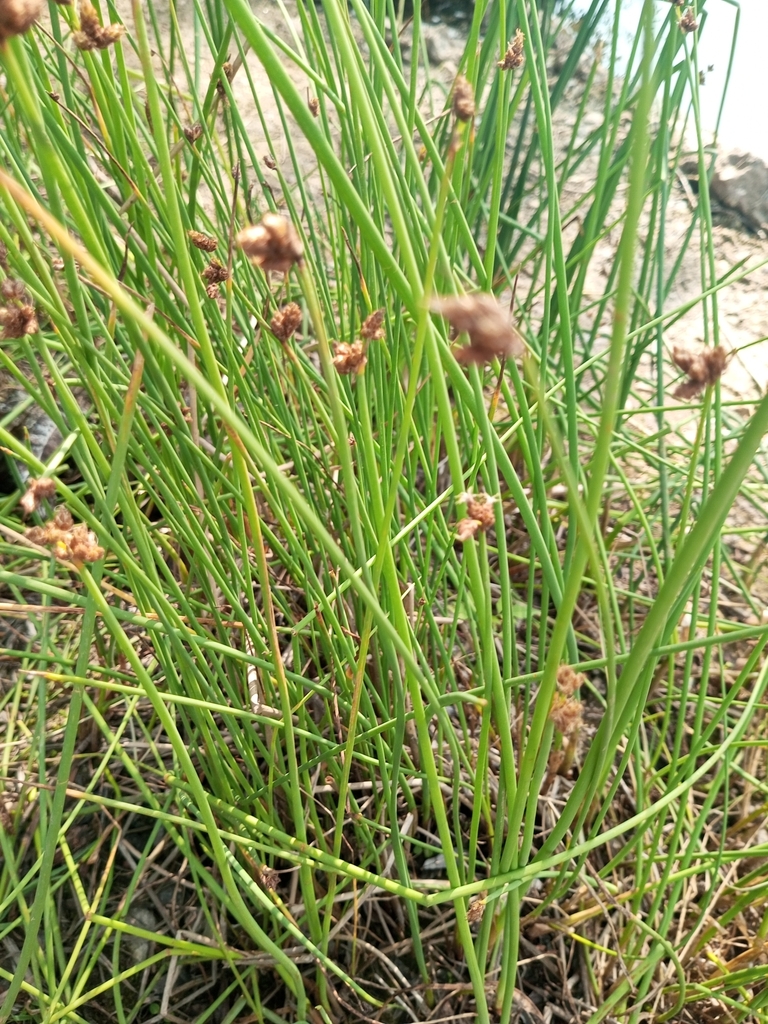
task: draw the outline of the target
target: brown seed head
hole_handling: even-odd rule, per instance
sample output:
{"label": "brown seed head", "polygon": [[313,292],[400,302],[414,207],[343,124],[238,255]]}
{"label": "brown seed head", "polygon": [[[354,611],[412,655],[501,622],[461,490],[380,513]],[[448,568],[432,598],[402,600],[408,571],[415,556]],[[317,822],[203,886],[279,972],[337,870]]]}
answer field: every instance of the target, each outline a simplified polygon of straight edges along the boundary
{"label": "brown seed head", "polygon": [[316,96],[312,98],[308,99],[308,107],[313,117],[317,118],[319,115],[319,100]]}
{"label": "brown seed head", "polygon": [[285,342],[292,336],[301,325],[302,321],[302,312],[300,307],[296,303],[291,302],[276,312],[271,321],[270,326],[273,333],[280,341]]}
{"label": "brown seed head", "polygon": [[226,281],[230,276],[228,271],[217,258],[212,258],[208,265],[202,273],[202,278],[210,284],[217,284]]}
{"label": "brown seed head", "polygon": [[83,524],[79,524],[70,531],[68,543],[71,560],[80,565],[86,562],[95,562],[104,557],[105,553],[104,549],[98,545],[95,534]]}
{"label": "brown seed head", "polygon": [[483,892],[472,898],[467,909],[467,921],[471,924],[477,923],[483,919],[486,906],[487,892]]}
{"label": "brown seed head", "polygon": [[509,42],[506,52],[502,60],[496,64],[503,71],[520,68],[524,62],[524,45],[525,37],[521,30],[517,29],[514,39]]}
{"label": "brown seed head", "polygon": [[20,503],[25,517],[37,511],[43,500],[49,500],[55,496],[56,490],[56,482],[53,478],[44,477],[37,479],[30,479],[28,483],[28,488],[20,500]]}
{"label": "brown seed head", "polygon": [[457,333],[468,332],[470,344],[456,351],[457,360],[465,364],[483,364],[497,358],[515,358],[523,354],[525,349],[521,336],[510,322],[508,313],[501,307],[493,295],[485,293],[476,293],[464,296],[437,297],[432,301],[431,309],[447,318]]}
{"label": "brown seed head", "polygon": [[51,523],[54,528],[63,531],[67,531],[72,528],[74,522],[71,514],[65,506],[60,505],[55,508]]}
{"label": "brown seed head", "polygon": [[358,340],[352,343],[338,342],[334,344],[334,352],[333,363],[339,374],[345,375],[353,373],[361,374],[367,362],[365,347],[362,341]]}
{"label": "brown seed head", "polygon": [[43,7],[42,0],[0,0],[0,43],[13,36],[26,32],[40,15]]}
{"label": "brown seed head", "polygon": [[30,527],[25,530],[25,537],[31,542],[35,544],[44,545],[47,532],[45,527]]}
{"label": "brown seed head", "polygon": [[187,140],[191,143],[193,143],[199,139],[203,133],[203,126],[198,122],[195,123],[184,128],[184,134]]}
{"label": "brown seed head", "polygon": [[567,665],[562,665],[558,668],[557,677],[557,687],[560,692],[568,697],[572,696],[579,687],[585,682],[586,678],[583,674],[575,672],[571,666]]}
{"label": "brown seed head", "polygon": [[682,13],[680,21],[680,27],[683,33],[687,34],[695,32],[698,26],[693,9],[689,7]]}
{"label": "brown seed head", "polygon": [[21,338],[38,332],[39,326],[33,306],[28,305],[17,307],[0,308],[0,323],[2,327],[0,338],[5,339]]}
{"label": "brown seed head", "polygon": [[303,253],[303,246],[297,232],[289,220],[277,214],[266,213],[260,223],[243,230],[237,235],[236,242],[243,251],[254,263],[265,271],[275,271],[287,273],[294,264],[301,264]]}
{"label": "brown seed head", "polygon": [[459,500],[466,502],[468,517],[479,523],[479,532],[484,532],[495,525],[495,514],[493,506],[496,499],[486,494],[479,494],[475,495],[467,493],[460,495]]}
{"label": "brown seed head", "polygon": [[264,865],[260,865],[257,870],[259,880],[264,889],[268,891],[276,891],[279,880],[279,875],[276,869]]}
{"label": "brown seed head", "polygon": [[189,230],[188,236],[193,246],[208,253],[213,252],[217,249],[219,243],[217,239],[194,230]]}
{"label": "brown seed head", "polygon": [[475,117],[475,110],[474,93],[471,83],[467,80],[465,76],[461,75],[455,80],[452,97],[452,111],[457,120],[464,122],[469,122]]}
{"label": "brown seed head", "polygon": [[98,13],[93,5],[87,0],[81,0],[79,8],[80,20],[80,31],[76,31],[73,35],[75,45],[81,50],[104,49],[113,44],[125,33],[125,26],[118,24],[111,24],[104,26],[100,22]]}
{"label": "brown seed head", "polygon": [[276,170],[277,164],[273,157],[269,154],[264,154],[263,161],[266,167],[271,170]]}
{"label": "brown seed head", "polygon": [[682,399],[692,398],[699,394],[708,386],[713,386],[722,375],[727,365],[729,356],[723,346],[703,347],[697,350],[689,349],[682,346],[674,346],[672,356],[674,363],[688,376],[688,380],[681,383],[675,390],[674,395]]}
{"label": "brown seed head", "polygon": [[218,299],[220,292],[219,283],[213,283],[207,285],[205,289],[207,297],[212,300]]}
{"label": "brown seed head", "polygon": [[567,697],[560,693],[556,692],[553,698],[549,713],[549,717],[555,726],[556,730],[565,736],[572,734],[578,730],[582,721],[582,706],[581,702],[571,697]]}
{"label": "brown seed head", "polygon": [[27,530],[25,534],[27,538],[35,543],[50,547],[55,557],[64,561],[71,561],[79,565],[100,560],[105,554],[104,549],[98,545],[95,534],[84,524],[74,524],[71,514],[64,506],[58,506],[54,511],[52,519],[43,527],[34,527]]}
{"label": "brown seed head", "polygon": [[4,299],[24,302],[28,302],[27,294],[23,282],[17,279],[7,278],[0,285],[0,293]]}
{"label": "brown seed head", "polygon": [[482,523],[478,520],[471,518],[464,518],[457,523],[456,540],[462,544],[475,537],[482,528]]}
{"label": "brown seed head", "polygon": [[385,331],[383,326],[386,312],[382,309],[373,312],[365,319],[361,327],[361,337],[366,340],[383,340],[385,337]]}

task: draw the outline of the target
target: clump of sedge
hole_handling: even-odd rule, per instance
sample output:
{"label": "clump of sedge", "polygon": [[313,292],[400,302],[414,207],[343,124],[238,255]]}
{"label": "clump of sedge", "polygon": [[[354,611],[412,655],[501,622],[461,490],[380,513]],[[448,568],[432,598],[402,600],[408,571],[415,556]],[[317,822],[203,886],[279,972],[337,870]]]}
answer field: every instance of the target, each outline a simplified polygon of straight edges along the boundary
{"label": "clump of sedge", "polygon": [[302,320],[302,312],[298,304],[290,302],[275,313],[270,322],[270,327],[274,335],[282,342],[287,341],[296,331],[301,326]]}
{"label": "clump of sedge", "polygon": [[0,43],[4,43],[6,39],[26,32],[41,14],[43,6],[42,0],[0,0]]}
{"label": "clump of sedge", "polygon": [[218,246],[218,240],[199,231],[189,230],[188,236],[193,246],[205,252],[210,253],[215,251]]}
{"label": "clump of sedge", "polygon": [[25,517],[29,516],[39,509],[43,501],[52,499],[56,493],[56,481],[48,477],[44,477],[37,479],[31,478],[28,483],[28,488],[20,500],[20,505]]}
{"label": "clump of sedge", "polygon": [[673,362],[689,377],[675,389],[674,395],[678,398],[688,399],[699,395],[706,387],[714,385],[724,372],[728,361],[728,354],[722,346],[701,348],[697,351],[678,346],[674,346],[672,354]]}
{"label": "clump of sedge", "polygon": [[24,535],[32,542],[50,548],[57,559],[72,562],[79,566],[87,562],[94,562],[103,558],[106,552],[97,542],[96,535],[83,524],[75,525],[72,516],[65,507],[60,506],[55,509],[53,518],[42,527],[33,527],[26,530]]}
{"label": "clump of sedge", "polygon": [[383,340],[385,337],[384,323],[385,315],[384,309],[373,311],[363,322],[360,333],[362,338],[366,340]]}
{"label": "clump of sedge", "polygon": [[466,504],[467,512],[467,517],[458,522],[457,527],[456,539],[461,543],[473,538],[479,533],[485,532],[495,524],[495,513],[493,507],[496,498],[485,494],[476,494],[466,493],[459,496],[459,500]]}
{"label": "clump of sedge", "polygon": [[81,50],[86,51],[96,49],[104,49],[113,44],[125,33],[125,27],[120,24],[111,24],[104,26],[100,22],[98,13],[94,6],[87,0],[81,0],[79,9],[81,30],[74,32],[73,37],[76,46]]}
{"label": "clump of sedge", "polygon": [[18,338],[37,333],[39,329],[39,325],[34,308],[22,282],[12,278],[6,278],[0,285],[0,295],[10,304],[4,307],[0,307],[0,324],[2,328],[0,336],[3,340]]}
{"label": "clump of sedge", "polygon": [[497,358],[515,358],[523,354],[525,348],[521,336],[510,322],[508,313],[501,307],[493,295],[484,292],[459,297],[453,296],[433,298],[431,309],[447,318],[457,333],[467,332],[470,343],[456,351],[456,358],[463,364],[481,364],[490,362]]}
{"label": "clump of sedge", "polygon": [[524,45],[525,37],[521,30],[517,29],[515,36],[509,43],[505,54],[502,60],[497,62],[497,66],[503,71],[516,69],[521,67],[524,61]]}
{"label": "clump of sedge", "polygon": [[473,120],[475,113],[475,105],[473,89],[471,83],[467,80],[465,76],[461,75],[455,80],[452,97],[452,110],[454,115],[459,121],[466,122]]}
{"label": "clump of sedge", "polygon": [[680,27],[683,33],[687,34],[695,32],[698,26],[693,9],[689,7],[681,14]]}
{"label": "clump of sedge", "polygon": [[272,271],[287,273],[294,264],[301,265],[303,256],[303,246],[298,234],[290,221],[278,214],[266,213],[260,223],[242,230],[236,237],[237,244],[254,264],[262,268],[265,272]]}
{"label": "clump of sedge", "polygon": [[354,373],[358,375],[362,373],[367,362],[367,357],[363,340],[357,340],[353,343],[339,342],[334,343],[334,352],[333,363],[339,374],[346,375]]}

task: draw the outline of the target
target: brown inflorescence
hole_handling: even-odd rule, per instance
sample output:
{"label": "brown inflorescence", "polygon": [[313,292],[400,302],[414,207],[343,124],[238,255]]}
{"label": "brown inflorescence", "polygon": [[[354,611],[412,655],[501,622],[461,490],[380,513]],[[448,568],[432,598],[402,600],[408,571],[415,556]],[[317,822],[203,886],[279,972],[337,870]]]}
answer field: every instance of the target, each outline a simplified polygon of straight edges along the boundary
{"label": "brown inflorescence", "polygon": [[120,24],[101,25],[97,9],[87,0],[81,0],[79,8],[80,22],[80,30],[73,33],[73,38],[76,46],[81,50],[104,49],[113,44],[125,33],[125,27]]}
{"label": "brown inflorescence", "polygon": [[472,898],[467,909],[467,919],[468,923],[473,924],[480,922],[483,918],[486,906],[487,896],[487,892],[483,892]]}
{"label": "brown inflorescence", "polygon": [[202,278],[210,284],[218,284],[227,280],[230,276],[226,267],[217,259],[213,258],[209,262],[207,267],[201,273]]}
{"label": "brown inflorescence", "polygon": [[695,32],[698,26],[693,8],[687,7],[681,15],[680,23],[680,27],[683,32],[687,34]]}
{"label": "brown inflorescence", "polygon": [[280,341],[285,342],[292,336],[301,325],[302,321],[302,312],[300,307],[294,302],[290,302],[275,313],[270,322],[270,327],[273,333]]}
{"label": "brown inflorescence", "polygon": [[42,501],[52,499],[56,493],[56,481],[48,477],[44,477],[37,479],[31,478],[28,482],[28,488],[20,500],[20,504],[25,517],[31,515],[40,508]]}
{"label": "brown inflorescence", "polygon": [[515,36],[509,43],[505,54],[502,60],[497,62],[497,66],[503,71],[515,69],[521,67],[524,61],[524,46],[525,36],[520,29],[517,29]]}
{"label": "brown inflorescence", "polygon": [[308,107],[313,117],[317,118],[319,115],[320,106],[318,97],[314,97],[307,100]]}
{"label": "brown inflorescence", "polygon": [[334,343],[334,352],[333,363],[339,374],[345,375],[354,373],[361,374],[367,362],[367,357],[363,341],[357,339],[354,343],[338,342]]}
{"label": "brown inflorescence", "polygon": [[558,732],[565,736],[570,736],[578,731],[582,722],[582,705],[580,701],[571,697],[567,697],[563,694],[556,692],[553,698],[549,713],[549,717]]}
{"label": "brown inflorescence", "polygon": [[34,308],[25,296],[19,300],[21,304],[0,308],[0,324],[2,328],[0,336],[3,340],[18,338],[37,333],[39,329],[39,325]]}
{"label": "brown inflorescence", "polygon": [[475,117],[475,107],[474,94],[472,86],[465,76],[461,75],[455,80],[452,97],[452,111],[457,120],[464,122],[469,122]]}
{"label": "brown inflorescence", "polygon": [[218,241],[215,237],[208,236],[201,232],[193,230],[189,230],[188,236],[193,246],[205,252],[210,253],[215,251],[218,246]]}
{"label": "brown inflorescence", "polygon": [[277,166],[275,159],[269,154],[264,154],[263,161],[266,167],[271,170],[275,170]]}
{"label": "brown inflorescence", "polygon": [[261,865],[257,867],[258,875],[258,879],[264,889],[271,892],[276,890],[279,882],[279,874],[275,869],[265,865]]}
{"label": "brown inflorescence", "polygon": [[225,104],[227,100],[227,92],[223,82],[224,79],[231,84],[234,76],[234,69],[232,64],[228,60],[221,65],[221,75],[216,83],[216,90],[219,97]]}
{"label": "brown inflorescence", "polygon": [[0,295],[7,300],[14,300],[25,303],[29,302],[25,287],[22,281],[10,277],[3,280],[0,286]]}
{"label": "brown inflorescence", "polygon": [[523,354],[525,348],[522,338],[510,321],[508,313],[503,309],[493,295],[486,293],[476,293],[464,296],[437,297],[432,301],[431,309],[447,318],[457,333],[467,332],[470,344],[457,350],[456,357],[463,364],[481,364],[489,362],[496,358],[515,358]]}
{"label": "brown inflorescence", "polygon": [[586,677],[580,673],[576,673],[572,667],[568,665],[562,665],[558,668],[557,677],[557,687],[560,692],[569,697],[573,695],[578,688],[585,682]]}
{"label": "brown inflorescence", "polygon": [[689,377],[675,389],[674,396],[685,400],[697,396],[708,386],[714,385],[721,377],[727,365],[729,355],[722,346],[705,347],[695,350],[676,345],[672,352],[673,362]]}
{"label": "brown inflorescence", "polygon": [[456,538],[458,542],[463,543],[475,537],[481,528],[481,523],[477,520],[470,518],[464,518],[457,523],[457,527]]}
{"label": "brown inflorescence", "polygon": [[42,0],[0,0],[0,43],[11,37],[26,32],[40,15],[43,8]]}
{"label": "brown inflorescence", "polygon": [[70,561],[78,565],[88,562],[95,562],[104,557],[105,551],[97,542],[96,535],[83,524],[75,524],[71,515],[65,507],[60,506],[55,509],[53,518],[42,527],[33,527],[26,530],[24,535],[32,542],[50,548],[55,557],[63,561]]}
{"label": "brown inflorescence", "polygon": [[385,310],[381,309],[373,312],[365,319],[361,327],[360,333],[362,338],[366,340],[383,340],[385,337],[384,323],[385,317]]}
{"label": "brown inflorescence", "polygon": [[495,514],[493,506],[496,499],[486,494],[479,494],[475,495],[467,493],[459,496],[459,500],[465,503],[467,508],[467,517],[458,522],[456,538],[460,543],[464,543],[478,534],[486,531],[495,524]]}
{"label": "brown inflorescence", "polygon": [[298,234],[290,221],[278,214],[266,213],[260,223],[242,230],[237,236],[236,241],[238,245],[254,264],[266,271],[275,271],[287,273],[294,264],[301,264],[303,256],[303,246]]}
{"label": "brown inflorescence", "polygon": [[203,126],[198,122],[192,123],[194,124],[189,125],[182,130],[188,142],[193,143],[199,139],[203,133]]}

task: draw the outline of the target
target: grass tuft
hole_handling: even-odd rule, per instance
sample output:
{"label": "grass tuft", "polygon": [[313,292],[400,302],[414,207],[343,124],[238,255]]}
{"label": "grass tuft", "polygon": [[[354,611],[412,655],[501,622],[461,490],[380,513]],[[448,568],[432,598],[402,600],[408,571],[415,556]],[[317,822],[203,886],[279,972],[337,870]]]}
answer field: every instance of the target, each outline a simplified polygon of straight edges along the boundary
{"label": "grass tuft", "polygon": [[[692,147],[704,183],[713,161],[699,122],[697,42],[713,0],[632,15],[598,0],[574,23],[567,5],[477,0],[464,48],[438,62],[438,37],[420,9],[380,0],[251,6],[243,0],[35,7],[18,2],[1,15],[0,246],[0,443],[7,464],[0,513],[0,1021],[135,1022],[530,1020],[627,1021],[768,1021],[765,732],[768,679],[765,564],[768,397],[735,389],[718,306],[724,292],[761,266],[752,260],[722,276],[709,194],[679,185],[678,160]],[[668,340],[686,318],[702,323],[701,345]],[[623,75],[615,71],[626,28],[634,32]]]}

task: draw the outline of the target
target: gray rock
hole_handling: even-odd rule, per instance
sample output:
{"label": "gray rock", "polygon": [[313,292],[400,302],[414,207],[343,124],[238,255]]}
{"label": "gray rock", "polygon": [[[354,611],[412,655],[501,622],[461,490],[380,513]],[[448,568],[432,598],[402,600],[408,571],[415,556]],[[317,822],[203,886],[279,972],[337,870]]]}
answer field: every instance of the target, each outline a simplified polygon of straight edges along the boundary
{"label": "gray rock", "polygon": [[440,24],[432,27],[425,28],[423,32],[428,56],[431,63],[438,66],[447,63],[451,63],[458,66],[463,55],[466,44],[466,34],[454,28]]}
{"label": "gray rock", "polygon": [[764,161],[754,155],[736,150],[718,155],[711,184],[711,193],[722,205],[738,212],[746,224],[756,230],[768,228],[768,167]]}

